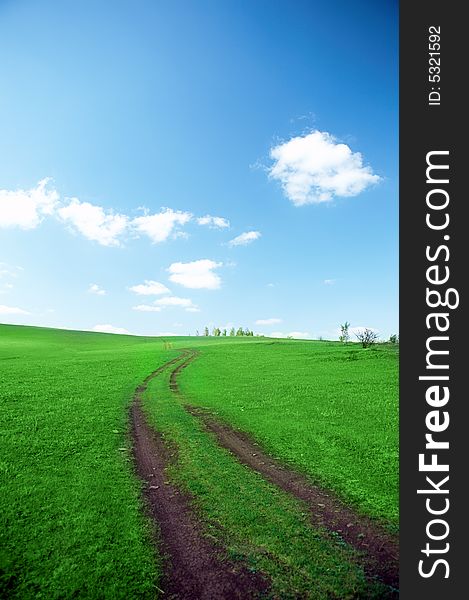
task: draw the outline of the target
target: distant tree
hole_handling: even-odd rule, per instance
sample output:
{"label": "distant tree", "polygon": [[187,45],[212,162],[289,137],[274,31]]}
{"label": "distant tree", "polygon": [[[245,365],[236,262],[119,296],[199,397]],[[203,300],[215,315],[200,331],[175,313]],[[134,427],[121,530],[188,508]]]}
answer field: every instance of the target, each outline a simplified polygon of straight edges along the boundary
{"label": "distant tree", "polygon": [[235,330],[234,326],[233,328],[232,326],[229,333],[229,337],[230,336],[232,337],[236,335]]}
{"label": "distant tree", "polygon": [[222,334],[225,338],[227,335],[227,330],[228,329],[224,328]]}
{"label": "distant tree", "polygon": [[216,326],[213,330],[213,336],[218,337],[221,335],[221,330],[217,327]]}
{"label": "distant tree", "polygon": [[200,334],[199,335],[199,331],[197,328],[196,333],[197,338]]}
{"label": "distant tree", "polygon": [[389,342],[392,344],[399,344],[399,336],[396,334],[392,334],[389,339]]}
{"label": "distant tree", "polygon": [[250,336],[251,334],[250,330],[248,329],[250,328],[246,328],[244,332],[245,337],[246,336]]}
{"label": "distant tree", "polygon": [[361,343],[363,348],[369,347],[376,343],[378,339],[378,333],[370,329],[366,328],[354,334]]}
{"label": "distant tree", "polygon": [[207,337],[209,336],[209,330],[207,326],[205,326],[204,331],[204,336]]}
{"label": "distant tree", "polygon": [[242,327],[239,327],[237,331],[236,332],[236,336],[244,336],[244,331]]}
{"label": "distant tree", "polygon": [[349,331],[350,323],[346,321],[345,323],[340,325],[340,327],[341,333],[338,340],[346,344],[349,341],[350,337]]}

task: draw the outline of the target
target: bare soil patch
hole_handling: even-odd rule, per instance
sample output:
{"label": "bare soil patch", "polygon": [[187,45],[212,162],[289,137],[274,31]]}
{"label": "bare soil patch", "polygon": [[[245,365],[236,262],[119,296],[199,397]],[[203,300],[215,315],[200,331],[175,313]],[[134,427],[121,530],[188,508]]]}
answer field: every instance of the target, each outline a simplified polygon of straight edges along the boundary
{"label": "bare soil patch", "polygon": [[191,498],[169,482],[165,470],[172,459],[171,452],[157,433],[147,423],[141,404],[141,397],[150,380],[190,354],[186,352],[181,356],[167,363],[153,373],[137,388],[131,410],[131,420],[134,458],[137,472],[144,483],[144,494],[149,513],[156,523],[159,533],[158,548],[165,558],[165,575],[160,585],[166,599],[217,600],[241,599],[245,600],[263,597],[269,588],[268,582],[261,574],[250,572],[243,563],[228,560],[224,551],[204,536],[202,525],[191,507]]}

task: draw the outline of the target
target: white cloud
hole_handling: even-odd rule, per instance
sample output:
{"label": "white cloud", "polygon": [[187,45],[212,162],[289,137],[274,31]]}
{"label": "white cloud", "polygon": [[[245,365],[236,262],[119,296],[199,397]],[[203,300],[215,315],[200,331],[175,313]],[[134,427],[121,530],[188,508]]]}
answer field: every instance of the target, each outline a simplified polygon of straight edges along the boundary
{"label": "white cloud", "polygon": [[[147,235],[153,243],[161,243],[170,238],[188,238],[189,234],[180,228],[194,218],[191,212],[162,208],[159,213],[151,214],[143,207],[144,215],[134,218],[76,198],[68,198],[66,206],[60,199],[59,193],[53,188],[48,188],[50,177],[40,180],[35,188],[28,190],[0,190],[0,228],[17,227],[24,229],[35,229],[47,215],[55,215],[63,222],[88,239],[105,246],[119,246],[123,235],[128,232]],[[230,228],[230,223],[225,217],[206,215],[196,219],[198,224],[214,229]]]}
{"label": "white cloud", "polygon": [[257,231],[250,231],[241,234],[228,242],[229,245],[232,246],[246,245],[260,238],[261,237],[261,233]]}
{"label": "white cloud", "polygon": [[278,324],[282,322],[282,319],[276,318],[270,318],[266,319],[259,319],[255,321],[255,324],[258,325],[269,325]]}
{"label": "white cloud", "polygon": [[162,307],[150,305],[141,304],[143,305],[139,305],[132,307],[132,310],[142,312],[160,312]]}
{"label": "white cloud", "polygon": [[19,276],[19,272],[23,271],[24,269],[23,268],[18,266],[10,265],[4,262],[0,262],[0,278],[7,277],[5,278],[11,277],[15,278]]}
{"label": "white cloud", "polygon": [[198,307],[194,305],[191,299],[172,296],[167,296],[154,301],[154,303],[157,307],[161,307],[165,308],[170,307],[176,307],[183,308],[189,312],[198,312]]}
{"label": "white cloud", "polygon": [[325,279],[323,282],[324,285],[334,285],[336,282],[336,280],[334,279]]}
{"label": "white cloud", "polygon": [[364,165],[361,153],[352,151],[348,145],[339,142],[329,133],[315,130],[304,136],[295,137],[271,149],[270,155],[274,162],[269,171],[270,177],[279,181],[287,198],[296,206],[332,201],[334,196],[356,196],[369,186],[379,182],[381,178],[373,173],[372,167]]}
{"label": "white cloud", "polygon": [[106,291],[96,284],[90,284],[89,288],[88,289],[88,293],[101,296],[106,295]]}
{"label": "white cloud", "polygon": [[190,234],[184,231],[182,231],[178,230],[180,231],[175,231],[175,233],[173,235],[173,239],[188,239],[190,238]]}
{"label": "white cloud", "polygon": [[0,305],[0,315],[27,315],[31,314],[29,312],[18,307],[12,307],[4,305]]}
{"label": "white cloud", "polygon": [[102,207],[73,198],[69,205],[58,210],[59,217],[66,223],[70,225],[88,239],[95,241],[104,246],[116,246],[120,245],[119,237],[126,231],[129,221],[127,216],[120,214],[115,214],[111,211],[105,211]]}
{"label": "white cloud", "polygon": [[0,294],[5,294],[14,289],[14,284],[8,279],[14,279],[18,277],[23,268],[18,266],[13,266],[8,264],[4,262],[0,262]]}
{"label": "white cloud", "polygon": [[59,195],[55,189],[46,189],[51,178],[45,178],[40,181],[35,188],[28,190],[18,190],[14,191],[4,190],[0,190],[0,227],[19,227],[26,230],[36,228],[42,221],[44,216],[53,214],[59,199]]}
{"label": "white cloud", "polygon": [[200,225],[207,225],[211,228],[217,228],[221,229],[230,227],[230,222],[226,219],[222,217],[213,216],[209,215],[205,215],[207,216],[197,218],[197,223]]}
{"label": "white cloud", "polygon": [[14,285],[10,283],[5,283],[3,284],[2,284],[0,289],[0,293],[6,293],[10,290],[14,288]]}
{"label": "white cloud", "polygon": [[159,243],[165,241],[178,226],[183,225],[192,219],[192,213],[180,211],[175,211],[169,208],[163,208],[160,213],[153,214],[149,214],[133,219],[132,224],[137,231],[146,235],[151,239],[153,243]]}
{"label": "white cloud", "polygon": [[171,306],[187,307],[192,306],[192,300],[185,298],[171,296],[167,297],[164,297],[155,301],[155,304],[166,307]]}
{"label": "white cloud", "polygon": [[128,289],[138,295],[159,295],[163,294],[170,293],[170,290],[163,284],[159,282],[151,280],[145,280],[143,284],[134,285]]}
{"label": "white cloud", "polygon": [[294,331],[287,333],[287,337],[290,337],[296,339],[311,339],[311,334],[308,332]]}
{"label": "white cloud", "polygon": [[110,324],[98,324],[93,327],[91,331],[103,333],[122,334],[131,335],[129,331],[127,329],[119,327],[116,327]]}
{"label": "white cloud", "polygon": [[269,337],[278,338],[282,338],[305,339],[311,339],[311,336],[309,332],[293,331],[288,333],[278,332],[280,331],[276,331],[269,334]]}
{"label": "white cloud", "polygon": [[173,282],[177,283],[187,288],[196,289],[219,289],[221,282],[220,277],[212,271],[222,266],[222,264],[208,259],[202,259],[187,263],[178,262],[171,264],[167,271],[170,273],[169,279]]}

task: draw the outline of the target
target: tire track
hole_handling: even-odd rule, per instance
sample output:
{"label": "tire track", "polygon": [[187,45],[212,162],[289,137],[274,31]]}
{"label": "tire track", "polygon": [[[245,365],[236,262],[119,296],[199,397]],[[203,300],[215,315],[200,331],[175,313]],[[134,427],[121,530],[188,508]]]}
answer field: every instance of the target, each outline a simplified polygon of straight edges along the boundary
{"label": "tire track", "polygon": [[359,561],[369,579],[377,579],[394,589],[397,596],[399,585],[399,540],[371,519],[358,513],[337,497],[333,492],[312,484],[305,476],[292,470],[263,451],[248,435],[216,420],[208,410],[185,403],[178,384],[177,378],[180,372],[190,364],[197,356],[197,352],[189,352],[184,361],[178,364],[171,372],[170,381],[171,390],[182,397],[185,409],[204,424],[206,430],[214,434],[219,445],[229,450],[240,462],[261,475],[270,482],[306,504],[309,510],[312,522],[315,526],[324,528],[334,536],[342,539],[359,552]]}
{"label": "tire track", "polygon": [[164,557],[164,575],[161,584],[164,598],[178,600],[248,600],[262,597],[269,587],[267,581],[259,574],[248,571],[244,564],[229,561],[221,548],[212,543],[205,537],[201,526],[190,507],[191,498],[168,481],[165,472],[166,468],[171,461],[170,451],[159,434],[148,425],[142,407],[142,396],[151,380],[183,359],[190,359],[193,355],[188,351],[184,351],[179,357],[168,362],[154,371],[136,389],[130,411],[134,461],[138,475],[145,483],[143,491],[149,513],[159,531],[158,549]]}

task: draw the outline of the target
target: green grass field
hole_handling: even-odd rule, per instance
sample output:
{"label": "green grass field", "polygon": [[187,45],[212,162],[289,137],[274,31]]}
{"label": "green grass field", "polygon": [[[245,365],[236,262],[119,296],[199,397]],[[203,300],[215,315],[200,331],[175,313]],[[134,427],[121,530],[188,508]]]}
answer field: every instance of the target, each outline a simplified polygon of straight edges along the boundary
{"label": "green grass field", "polygon": [[0,463],[2,479],[1,510],[3,522],[1,567],[3,592],[17,598],[70,598],[75,596],[115,598],[154,597],[154,583],[159,571],[149,539],[149,527],[140,512],[139,488],[126,452],[120,449],[128,446],[127,412],[134,388],[154,367],[155,361],[166,361],[170,353],[164,351],[163,343],[128,337],[9,326],[0,326],[0,340],[2,436]]}
{"label": "green grass field", "polygon": [[358,343],[345,345],[333,342],[307,342],[291,340],[254,340],[247,344],[233,344],[226,340],[215,341],[203,349],[202,357],[181,373],[179,381],[182,390],[193,405],[206,407],[234,426],[251,434],[272,454],[293,465],[313,479],[333,489],[363,512],[381,520],[392,528],[398,528],[398,358],[395,346],[381,345],[364,351]]}
{"label": "green grass field", "polygon": [[[227,422],[253,435],[269,452],[336,491],[341,497],[394,530],[397,526],[397,355],[395,347],[383,346],[364,351],[356,345],[253,338],[142,338],[0,325],[2,440],[0,451],[2,538],[0,595],[15,598],[157,598],[162,565],[152,542],[152,527],[143,514],[139,486],[130,457],[128,411],[135,388],[154,368],[179,355],[181,347],[199,349],[199,357],[180,375],[180,388],[191,404],[206,407]],[[352,560],[353,553],[339,541],[313,529],[300,504],[238,463],[208,435],[169,390],[166,374],[152,381],[145,396],[145,409],[152,425],[178,446],[178,459],[169,476],[190,493],[208,534],[222,541],[232,556],[245,558],[252,568],[269,574],[275,592],[283,597],[336,598],[384,598],[381,586],[369,584]]]}

